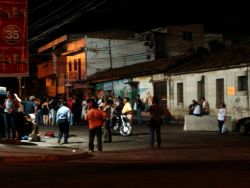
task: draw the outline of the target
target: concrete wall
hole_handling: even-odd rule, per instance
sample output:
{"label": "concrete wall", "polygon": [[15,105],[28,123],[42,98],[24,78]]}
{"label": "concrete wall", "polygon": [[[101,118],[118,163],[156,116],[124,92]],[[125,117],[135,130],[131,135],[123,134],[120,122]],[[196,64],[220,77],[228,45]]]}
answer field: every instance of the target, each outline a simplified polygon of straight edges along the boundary
{"label": "concrete wall", "polygon": [[[167,43],[168,55],[171,56],[180,55],[185,53],[192,49],[196,49],[199,47],[204,47],[204,32],[205,34],[204,28],[202,24],[194,24],[190,25],[171,25],[167,26]],[[192,40],[183,40],[183,32],[191,32],[192,34]]]}
{"label": "concrete wall", "polygon": [[[247,91],[238,91],[238,76],[247,76],[249,73],[247,67],[243,68],[239,68],[223,70],[191,74],[178,75],[174,76],[166,76],[168,83],[171,87],[173,91],[172,92],[168,91],[169,99],[168,107],[174,115],[180,118],[185,116],[184,115],[188,113],[188,107],[191,103],[193,99],[198,100],[197,86],[197,82],[201,80],[203,75],[205,79],[205,97],[209,103],[211,115],[217,115],[216,100],[216,79],[224,78],[224,101],[227,105],[228,115],[232,117],[232,120],[247,116],[249,112],[249,99]],[[177,104],[177,83],[183,83],[183,95],[184,99],[183,104]],[[229,92],[229,89],[235,89],[235,92]]]}
{"label": "concrete wall", "polygon": [[154,54],[153,50],[149,51],[143,44],[145,43],[143,41],[131,40],[114,40],[94,38],[86,38],[87,56],[87,76],[88,76],[100,71],[111,68],[117,68],[130,65],[135,64],[142,62],[150,61],[154,60]]}

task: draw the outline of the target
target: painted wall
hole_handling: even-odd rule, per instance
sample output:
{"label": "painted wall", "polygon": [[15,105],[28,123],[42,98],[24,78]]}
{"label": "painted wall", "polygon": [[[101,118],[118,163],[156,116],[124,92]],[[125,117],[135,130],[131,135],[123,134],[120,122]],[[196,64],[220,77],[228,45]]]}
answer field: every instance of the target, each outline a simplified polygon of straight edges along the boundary
{"label": "painted wall", "polygon": [[154,94],[153,91],[152,77],[150,76],[144,76],[142,77],[138,77],[133,79],[133,81],[138,82],[139,82],[138,87],[138,93],[139,93],[141,98],[145,103],[146,107],[147,107],[152,104],[152,98]]}

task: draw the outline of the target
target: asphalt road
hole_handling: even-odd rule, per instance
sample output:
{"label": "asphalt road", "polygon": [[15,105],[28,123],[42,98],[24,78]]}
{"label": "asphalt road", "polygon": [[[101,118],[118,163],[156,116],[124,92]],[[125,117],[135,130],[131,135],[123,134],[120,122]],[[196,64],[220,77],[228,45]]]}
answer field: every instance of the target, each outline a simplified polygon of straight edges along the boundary
{"label": "asphalt road", "polygon": [[[115,135],[113,139],[114,143],[104,144],[104,152],[94,152],[92,157],[83,159],[76,159],[64,161],[57,161],[42,163],[1,164],[0,171],[0,185],[4,187],[70,187],[74,186],[81,187],[132,187],[154,187],[159,188],[164,187],[195,187],[199,188],[203,187],[214,188],[242,188],[249,187],[250,168],[250,136],[242,136],[236,133],[230,133],[226,135],[220,135],[215,132],[183,132],[183,124],[171,124],[162,126],[162,138],[163,144],[161,149],[152,149],[148,147],[148,130],[145,125],[135,127],[133,136],[125,137]],[[88,139],[88,132],[86,127],[71,127],[71,132],[70,144],[66,147],[82,147],[87,149]],[[82,138],[79,142],[74,142],[74,138]],[[41,128],[41,132],[48,129]]]}
{"label": "asphalt road", "polygon": [[147,187],[163,188],[170,187],[186,187],[199,188],[203,187],[214,188],[233,188],[238,187],[242,188],[249,187],[249,162],[243,161],[230,161],[224,162],[220,161],[206,162],[188,162],[148,164],[134,164],[129,163],[125,164],[112,164],[88,163],[79,161],[77,162],[71,162],[67,163],[63,162],[39,164],[2,165],[0,170],[1,174],[1,186],[8,187],[75,187],[126,187]]}

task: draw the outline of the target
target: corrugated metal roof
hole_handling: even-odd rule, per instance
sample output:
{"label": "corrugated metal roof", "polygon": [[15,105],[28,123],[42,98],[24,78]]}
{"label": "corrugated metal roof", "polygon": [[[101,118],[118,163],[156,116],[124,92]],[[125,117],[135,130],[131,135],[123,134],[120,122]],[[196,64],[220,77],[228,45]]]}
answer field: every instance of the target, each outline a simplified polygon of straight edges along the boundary
{"label": "corrugated metal roof", "polygon": [[100,82],[112,80],[116,80],[131,77],[142,76],[152,74],[162,73],[165,72],[165,71],[178,63],[185,61],[191,57],[189,56],[178,56],[180,57],[167,58],[156,60],[149,62],[140,63],[120,68],[113,69],[109,69],[102,71],[90,76],[88,80],[92,82]]}

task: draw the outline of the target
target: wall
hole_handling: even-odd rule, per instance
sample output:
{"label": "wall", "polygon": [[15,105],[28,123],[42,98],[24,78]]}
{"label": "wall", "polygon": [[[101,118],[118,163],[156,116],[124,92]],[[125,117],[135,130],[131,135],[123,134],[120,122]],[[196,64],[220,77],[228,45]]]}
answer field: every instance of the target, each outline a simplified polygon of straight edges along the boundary
{"label": "wall", "polygon": [[[249,105],[249,99],[247,91],[240,91],[242,92],[237,91],[238,85],[238,80],[237,82],[239,76],[243,76],[249,74],[247,68],[234,68],[236,69],[231,69],[215,71],[201,73],[197,73],[172,76],[166,76],[167,81],[169,86],[170,83],[173,93],[167,92],[171,95],[169,99],[168,107],[174,115],[180,118],[185,116],[184,115],[188,113],[188,107],[191,103],[193,99],[197,100],[197,82],[201,80],[202,76],[206,77],[205,78],[205,96],[210,106],[210,111],[212,115],[216,115],[218,110],[216,107],[216,79],[224,78],[224,99],[227,106],[228,115],[232,116],[232,119],[237,119],[240,117],[244,117],[248,115],[249,111],[248,109]],[[183,105],[177,105],[177,83],[181,83],[182,81],[183,85],[184,101]],[[230,88],[235,88],[235,93],[229,93]]]}
{"label": "wall", "polygon": [[141,76],[143,77],[139,77],[133,78],[134,83],[135,82],[138,82],[138,94],[140,94],[141,100],[142,98],[143,102],[145,102],[146,107],[150,105],[151,103],[152,105],[152,98],[154,94],[153,91],[152,76]]}
{"label": "wall", "polygon": [[[86,38],[87,54],[87,76],[88,76],[100,71],[111,68],[117,68],[134,64],[142,62],[150,61],[154,60],[154,55],[153,51],[148,51],[146,47],[143,44],[145,43],[135,40],[112,40],[106,39],[90,38]],[[148,56],[151,59],[147,59]]]}
{"label": "wall", "polygon": [[[174,56],[183,54],[193,49],[196,49],[201,46],[202,47],[204,47],[204,32],[205,34],[204,28],[202,24],[195,24],[191,25],[171,25],[167,26],[167,44],[168,56]],[[183,32],[191,32],[192,34],[192,40],[183,40]]]}

